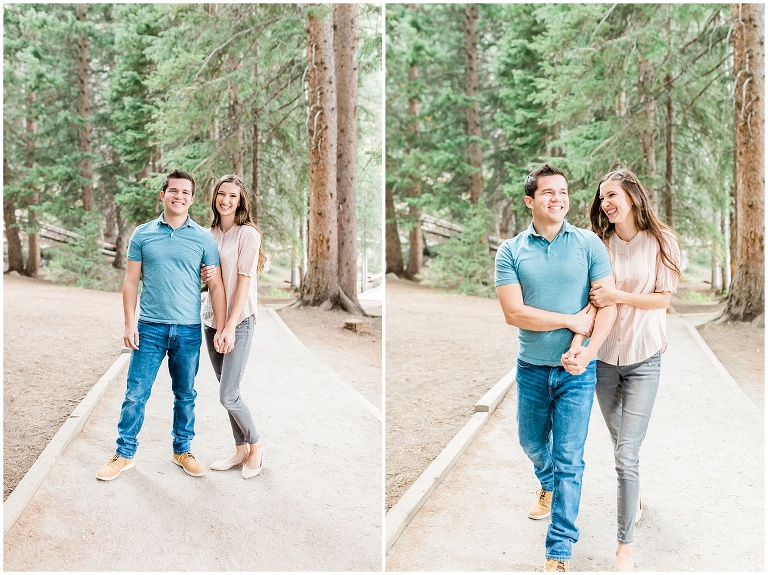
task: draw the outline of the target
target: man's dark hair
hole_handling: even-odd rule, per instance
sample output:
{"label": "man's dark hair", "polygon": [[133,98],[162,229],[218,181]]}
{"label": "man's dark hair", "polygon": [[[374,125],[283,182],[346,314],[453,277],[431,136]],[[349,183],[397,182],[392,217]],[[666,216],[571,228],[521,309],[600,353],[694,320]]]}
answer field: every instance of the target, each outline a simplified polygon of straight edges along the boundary
{"label": "man's dark hair", "polygon": [[533,198],[538,185],[538,178],[543,176],[560,175],[567,179],[563,171],[558,168],[545,164],[530,173],[527,177],[524,185],[525,195]]}
{"label": "man's dark hair", "polygon": [[194,197],[195,189],[195,182],[192,176],[186,172],[180,169],[176,169],[166,176],[163,182],[162,186],[162,190],[164,193],[167,189],[170,179],[185,179],[190,181],[192,185],[192,194]]}

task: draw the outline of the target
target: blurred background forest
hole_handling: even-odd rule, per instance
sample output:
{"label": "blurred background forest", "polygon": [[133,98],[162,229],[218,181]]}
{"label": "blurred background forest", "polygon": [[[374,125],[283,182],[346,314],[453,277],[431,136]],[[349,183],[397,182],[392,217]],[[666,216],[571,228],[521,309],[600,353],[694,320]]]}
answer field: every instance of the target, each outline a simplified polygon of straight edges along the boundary
{"label": "blurred background forest", "polygon": [[759,4],[388,4],[386,23],[386,272],[470,294],[493,295],[493,251],[499,242],[527,228],[531,218],[522,198],[525,175],[546,161],[561,168],[569,175],[570,199],[569,223],[589,228],[588,211],[601,175],[620,167],[633,170],[651,193],[658,214],[682,236],[686,278],[705,278],[714,294],[730,293],[727,317],[749,321],[764,309],[764,10]]}
{"label": "blurred background forest", "polygon": [[[331,134],[317,116],[336,119],[336,101],[308,100],[316,79],[313,56],[330,57],[320,41],[334,47],[333,28],[341,5],[261,4],[8,4],[4,5],[4,119],[3,192],[7,271],[100,289],[120,289],[128,238],[136,225],[157,217],[161,209],[158,196],[164,175],[178,167],[191,173],[197,181],[196,201],[190,215],[204,227],[210,224],[210,196],[215,179],[233,171],[243,176],[250,191],[254,215],[262,231],[271,269],[265,276],[287,277],[296,289],[313,266],[308,227],[311,211],[310,148],[316,144],[313,129],[325,129],[324,144]],[[338,126],[355,137],[351,144],[354,176],[344,201],[350,201],[356,252],[351,255],[360,292],[382,269],[381,106],[382,7],[362,4],[346,9],[351,41],[344,49],[352,64],[341,71],[355,85],[354,93],[339,95],[351,104],[351,120],[338,118]],[[336,174],[336,153],[320,160]],[[357,125],[346,130],[345,120]],[[337,197],[335,188],[324,193]]]}

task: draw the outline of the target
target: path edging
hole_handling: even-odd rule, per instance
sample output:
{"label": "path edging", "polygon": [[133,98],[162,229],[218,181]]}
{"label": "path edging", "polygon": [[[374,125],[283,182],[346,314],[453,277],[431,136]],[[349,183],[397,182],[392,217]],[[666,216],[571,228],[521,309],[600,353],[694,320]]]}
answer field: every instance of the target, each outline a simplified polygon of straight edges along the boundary
{"label": "path edging", "polygon": [[327,365],[316,356],[299,338],[282,319],[277,312],[275,308],[264,306],[267,311],[288,335],[312,357],[340,384],[355,397],[356,400],[372,415],[378,420],[380,424],[383,424],[383,417],[382,412],[349,383],[343,380]]}
{"label": "path edging", "polygon": [[484,395],[475,406],[475,413],[465,425],[389,511],[385,517],[386,531],[385,552],[389,551],[401,534],[464,452],[514,383],[516,370],[512,369]]}
{"label": "path edging", "polygon": [[3,504],[4,537],[19,517],[58,459],[70,442],[79,434],[93,410],[104,393],[119,376],[130,359],[129,349],[125,348],[120,356],[91,389],[76,407]]}

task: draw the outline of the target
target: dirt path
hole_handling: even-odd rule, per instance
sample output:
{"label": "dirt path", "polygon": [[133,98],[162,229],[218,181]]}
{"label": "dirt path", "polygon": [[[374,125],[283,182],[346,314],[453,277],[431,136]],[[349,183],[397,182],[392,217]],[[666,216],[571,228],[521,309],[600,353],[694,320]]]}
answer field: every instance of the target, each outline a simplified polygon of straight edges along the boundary
{"label": "dirt path", "polygon": [[[65,287],[45,281],[5,274],[3,278],[4,319],[3,412],[4,452],[3,458],[4,501],[13,490],[79,402],[119,356],[122,345],[123,322],[121,294]],[[282,318],[316,357],[331,368],[341,380],[350,383],[374,405],[381,408],[381,318],[371,318],[361,333],[346,331],[340,326],[347,314],[299,309],[280,314]],[[275,286],[258,286],[268,292]],[[267,302],[291,301],[263,298]]]}
{"label": "dirt path", "polygon": [[386,316],[386,510],[393,505],[472,415],[475,403],[508,371],[517,352],[516,330],[505,324],[498,301],[483,298],[455,295],[424,287],[408,281],[387,279]]}
{"label": "dirt path", "polygon": [[[497,300],[452,295],[403,280],[387,279],[386,325],[386,510],[390,509],[462,427],[471,415],[475,402],[513,366],[517,350],[516,330],[505,323]],[[764,411],[764,329],[755,328],[745,323],[732,322],[725,324],[709,323],[698,330],[731,375],[760,409]],[[706,290],[706,284],[682,285],[671,301],[677,313],[694,314],[715,314],[723,309],[724,303],[689,304],[689,291]]]}

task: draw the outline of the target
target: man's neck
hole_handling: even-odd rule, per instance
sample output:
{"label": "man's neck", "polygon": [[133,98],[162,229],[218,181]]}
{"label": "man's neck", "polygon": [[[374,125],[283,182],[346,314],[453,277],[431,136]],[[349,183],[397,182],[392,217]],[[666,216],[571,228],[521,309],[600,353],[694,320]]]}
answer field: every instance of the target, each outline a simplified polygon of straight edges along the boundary
{"label": "man's neck", "polygon": [[562,222],[548,223],[538,222],[534,220],[533,225],[536,233],[544,237],[551,242],[560,232],[565,223],[563,220]]}
{"label": "man's neck", "polygon": [[175,230],[177,229],[186,223],[189,214],[181,215],[170,215],[164,212],[163,215],[163,220]]}

